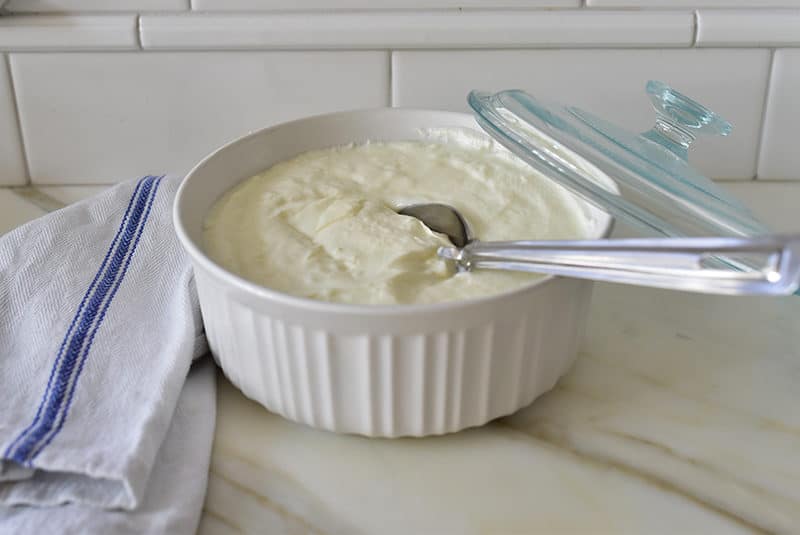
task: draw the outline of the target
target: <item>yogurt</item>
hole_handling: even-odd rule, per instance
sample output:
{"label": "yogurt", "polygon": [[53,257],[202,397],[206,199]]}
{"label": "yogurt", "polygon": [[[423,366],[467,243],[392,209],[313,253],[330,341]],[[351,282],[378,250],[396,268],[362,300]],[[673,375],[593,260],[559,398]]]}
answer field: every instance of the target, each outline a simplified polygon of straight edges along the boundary
{"label": "yogurt", "polygon": [[477,237],[483,240],[544,239],[575,239],[588,237],[589,225],[579,200],[487,138],[457,134],[442,142],[413,141],[368,143],[307,152],[251,177],[224,194],[215,204],[204,222],[204,243],[207,253],[220,265],[246,279],[269,288],[300,297],[351,304],[395,304],[430,303],[479,297],[504,292],[536,281],[539,275],[485,270],[457,273],[452,264],[437,257],[438,247],[451,244],[445,236],[433,232],[415,218],[399,215],[396,210],[408,204],[437,201],[452,205],[464,215]]}

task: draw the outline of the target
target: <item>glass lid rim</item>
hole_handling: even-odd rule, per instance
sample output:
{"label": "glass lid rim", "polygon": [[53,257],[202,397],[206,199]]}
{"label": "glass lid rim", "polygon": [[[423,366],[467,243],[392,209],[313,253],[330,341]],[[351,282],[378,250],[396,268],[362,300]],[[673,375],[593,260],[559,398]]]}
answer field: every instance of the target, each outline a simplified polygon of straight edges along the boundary
{"label": "glass lid rim", "polygon": [[[660,204],[677,202],[683,206],[673,210],[681,210],[700,227],[705,226],[725,235],[750,235],[767,231],[736,198],[729,195],[683,159],[673,156],[685,174],[677,174],[653,161],[648,155],[618,141],[573,111],[577,110],[591,118],[596,116],[579,108],[540,100],[520,88],[494,92],[471,90],[467,99],[477,122],[492,138],[536,168],[546,167],[557,176],[548,173],[548,177],[605,211],[644,226],[661,235],[687,235],[656,214],[652,207]],[[641,204],[623,199],[620,203],[592,187],[576,191],[575,178],[588,184],[597,183],[590,175],[578,169],[577,176],[567,177],[564,171],[547,159],[547,154],[529,149],[531,137],[509,135],[517,133],[500,112],[504,109],[511,113],[522,126],[550,139],[569,152],[599,169],[619,186],[651,193],[654,197]],[[661,150],[657,142],[597,117],[598,120],[647,148]],[[610,148],[598,144],[595,137],[588,140],[581,137],[577,127],[593,129],[592,136],[605,136]],[[571,113],[571,123],[565,122],[559,114]],[[722,125],[731,125],[714,114]],[[531,153],[539,162],[531,162]],[[518,113],[520,105],[526,113]]]}

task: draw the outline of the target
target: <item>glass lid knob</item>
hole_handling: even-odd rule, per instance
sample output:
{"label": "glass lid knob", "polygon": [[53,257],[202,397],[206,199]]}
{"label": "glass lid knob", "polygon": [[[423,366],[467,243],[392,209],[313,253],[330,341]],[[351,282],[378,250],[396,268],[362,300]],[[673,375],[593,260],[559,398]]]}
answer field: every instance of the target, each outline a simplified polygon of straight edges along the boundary
{"label": "glass lid knob", "polygon": [[697,133],[726,136],[731,132],[732,128],[728,122],[712,111],[690,98],[673,89],[668,85],[658,81],[648,81],[646,91],[656,112],[656,125],[651,129],[641,135],[664,146],[683,160],[687,159],[689,146],[694,141]]}

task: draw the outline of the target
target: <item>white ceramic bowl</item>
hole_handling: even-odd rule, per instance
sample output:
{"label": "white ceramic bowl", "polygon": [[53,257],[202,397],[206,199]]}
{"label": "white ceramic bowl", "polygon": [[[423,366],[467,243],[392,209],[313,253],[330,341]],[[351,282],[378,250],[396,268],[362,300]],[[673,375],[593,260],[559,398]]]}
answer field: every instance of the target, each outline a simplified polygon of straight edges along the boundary
{"label": "white ceramic bowl", "polygon": [[[217,265],[202,250],[202,222],[212,205],[224,192],[241,181],[301,152],[354,142],[423,139],[425,129],[454,127],[481,130],[469,114],[418,110],[382,109],[339,113],[298,120],[258,131],[224,146],[199,163],[186,177],[177,193],[173,215],[177,234],[192,260],[207,338],[213,355],[228,377],[245,395],[289,419],[332,431],[387,437],[440,434],[482,424],[523,407],[551,388],[572,364],[581,340],[593,283],[550,276],[518,290],[485,298],[429,305],[351,305],[322,302],[291,296],[251,283]],[[593,224],[592,236],[600,237],[609,230],[610,217],[586,205]]]}

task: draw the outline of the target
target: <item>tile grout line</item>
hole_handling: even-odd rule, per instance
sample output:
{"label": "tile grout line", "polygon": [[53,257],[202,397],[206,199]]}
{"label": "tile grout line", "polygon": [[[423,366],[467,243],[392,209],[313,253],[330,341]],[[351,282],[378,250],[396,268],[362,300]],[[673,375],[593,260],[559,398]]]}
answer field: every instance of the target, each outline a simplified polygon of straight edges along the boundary
{"label": "tile grout line", "polygon": [[[73,188],[82,187],[95,188],[93,187],[109,188],[121,183],[119,182],[75,182],[70,181],[66,182],[38,182],[29,186],[36,188],[51,187],[56,187]],[[13,186],[5,186],[6,187],[15,187]],[[0,185],[0,188],[5,187]],[[19,187],[23,186],[15,186]]]}
{"label": "tile grout line", "polygon": [[697,47],[697,44],[699,36],[699,15],[698,10],[692,10],[693,24],[693,36],[692,41],[689,47],[693,48]]}
{"label": "tile grout line", "polygon": [[768,105],[769,107],[770,93],[772,86],[772,79],[775,71],[776,53],[776,49],[770,49],[769,63],[764,98],[762,102],[762,113],[758,137],[756,146],[755,169],[752,181],[758,180],[758,173],[761,160],[761,154],[763,147],[766,128]]}
{"label": "tile grout line", "polygon": [[67,204],[43,192],[33,185],[8,187],[7,190],[37,207],[49,213],[65,207]]}
{"label": "tile grout line", "polygon": [[136,44],[139,50],[143,50],[142,41],[142,31],[141,18],[141,14],[137,14],[135,21],[135,30]]}
{"label": "tile grout line", "polygon": [[800,187],[800,181],[795,179],[758,179],[758,180],[743,178],[745,179],[716,178],[712,181],[716,183],[733,184],[752,184],[756,183],[761,184],[793,184]]}
{"label": "tile grout line", "polygon": [[23,131],[18,93],[16,81],[11,66],[11,58],[9,53],[3,54],[4,67],[8,75],[12,97],[13,108],[20,145],[25,176],[25,184],[29,186],[32,182],[32,178],[27,145]]}

